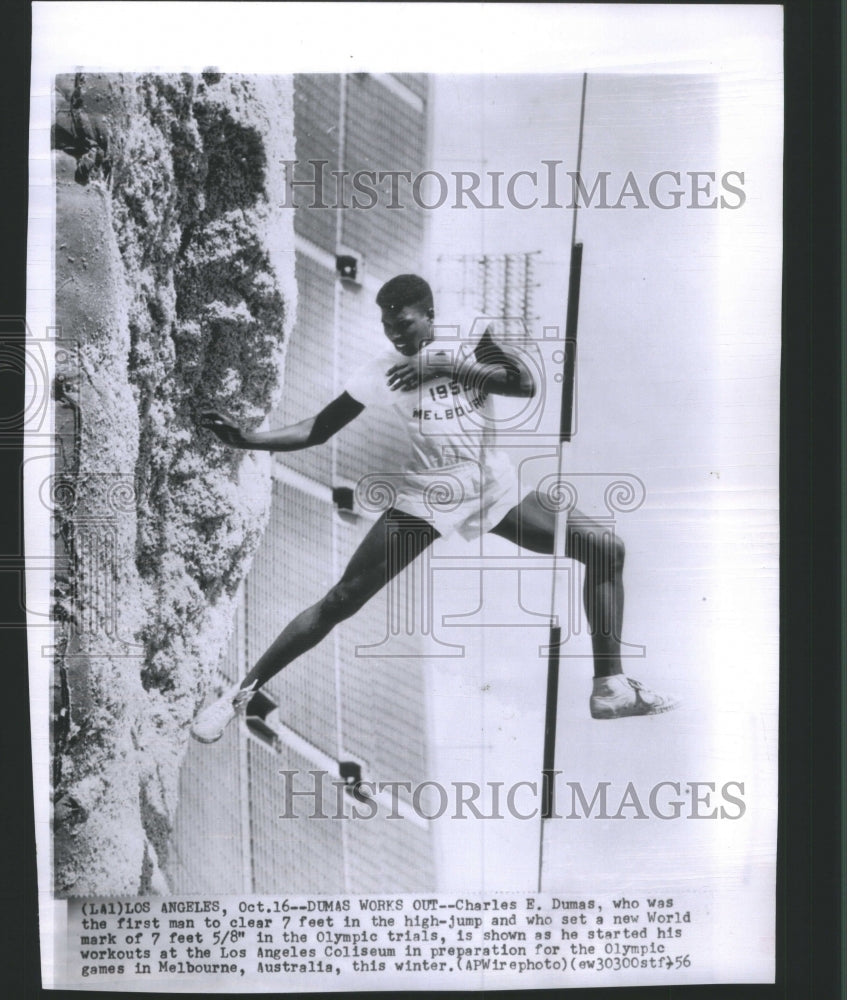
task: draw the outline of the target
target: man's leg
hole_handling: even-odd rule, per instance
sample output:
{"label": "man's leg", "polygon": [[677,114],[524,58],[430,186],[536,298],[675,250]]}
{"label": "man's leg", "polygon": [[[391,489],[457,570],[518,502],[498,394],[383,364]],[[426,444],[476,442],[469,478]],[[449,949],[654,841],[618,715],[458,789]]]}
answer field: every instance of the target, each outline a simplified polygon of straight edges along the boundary
{"label": "man's leg", "polygon": [[[625,553],[623,543],[609,528],[574,508],[568,517],[565,543],[566,555],[583,563],[585,567],[583,601],[592,642],[595,676],[603,677],[621,673],[620,640],[624,601],[622,574]],[[555,514],[541,506],[535,492],[528,494],[491,532],[534,552],[553,554]]]}
{"label": "man's leg", "polygon": [[422,553],[438,534],[433,527],[419,518],[390,509],[380,517],[357,548],[340,580],[316,603],[292,620],[258,661],[242,683],[242,687],[259,688],[288,664],[321,641],[337,624],[353,615],[391,579]]}
{"label": "man's leg", "polygon": [[[621,660],[621,635],[624,601],[624,593],[622,576],[625,552],[623,543],[609,527],[574,508],[568,516],[565,544],[566,555],[583,563],[585,567],[583,598],[592,644],[594,667],[594,689],[591,699],[591,713],[596,718],[616,718],[629,715],[654,714],[676,707],[676,699],[646,690],[638,682],[623,676]],[[534,491],[511,510],[492,532],[532,551],[553,554],[555,514],[541,506]]]}
{"label": "man's leg", "polygon": [[291,662],[316,645],[339,623],[354,614],[390,580],[423,552],[439,534],[433,526],[420,519],[397,510],[388,510],[371,528],[353,555],[341,579],[317,602],[294,618],[260,658],[237,688],[232,689],[198,715],[192,726],[192,735],[202,742],[215,742],[222,734],[225,727],[256,690]]}

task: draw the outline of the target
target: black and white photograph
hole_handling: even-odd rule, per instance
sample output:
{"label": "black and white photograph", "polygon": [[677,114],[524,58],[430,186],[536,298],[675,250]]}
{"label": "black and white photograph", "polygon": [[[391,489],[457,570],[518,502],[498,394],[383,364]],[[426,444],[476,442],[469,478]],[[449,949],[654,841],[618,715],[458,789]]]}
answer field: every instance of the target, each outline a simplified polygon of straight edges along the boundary
{"label": "black and white photograph", "polygon": [[33,6],[24,517],[42,973],[45,987],[120,991],[249,993],[656,986],[774,983],[778,780],[783,97],[782,8],[515,4],[43,4]]}

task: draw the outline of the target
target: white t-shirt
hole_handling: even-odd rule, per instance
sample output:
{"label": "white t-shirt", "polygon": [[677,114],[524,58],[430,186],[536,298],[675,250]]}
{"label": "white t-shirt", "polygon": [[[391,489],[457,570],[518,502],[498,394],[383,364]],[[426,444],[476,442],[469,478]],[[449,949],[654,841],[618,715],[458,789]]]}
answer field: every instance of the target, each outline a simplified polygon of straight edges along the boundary
{"label": "white t-shirt", "polygon": [[429,379],[411,391],[389,388],[387,372],[394,366],[406,363],[415,366],[429,352],[445,351],[460,359],[471,357],[476,344],[466,336],[472,321],[465,327],[436,327],[436,338],[422,347],[420,354],[408,358],[388,345],[358,368],[343,387],[345,392],[366,407],[377,407],[402,428],[411,447],[392,505],[433,523],[443,536],[456,531],[470,539],[495,526],[519,499],[517,477],[509,457],[496,447],[491,398],[482,391],[466,387],[447,376]]}
{"label": "white t-shirt", "polygon": [[483,464],[495,446],[491,399],[487,394],[462,385],[446,376],[427,380],[413,390],[390,389],[387,372],[394,366],[406,363],[414,367],[431,352],[445,352],[453,357],[466,358],[473,354],[474,344],[467,339],[455,337],[438,337],[422,347],[419,355],[408,358],[389,346],[370,358],[355,371],[344,387],[344,391],[366,407],[378,407],[384,410],[403,428],[410,443],[409,459],[405,470],[414,473],[449,467],[467,461]]}

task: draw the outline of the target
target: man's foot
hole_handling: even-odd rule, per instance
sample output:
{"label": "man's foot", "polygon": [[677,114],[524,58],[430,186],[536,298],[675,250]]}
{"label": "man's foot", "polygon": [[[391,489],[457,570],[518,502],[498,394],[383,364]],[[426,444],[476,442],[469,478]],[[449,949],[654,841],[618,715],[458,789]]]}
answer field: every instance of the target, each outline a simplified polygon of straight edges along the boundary
{"label": "man's foot", "polygon": [[680,700],[673,696],[659,694],[644,687],[637,681],[622,674],[601,678],[594,678],[594,688],[590,701],[590,712],[594,719],[614,719],[633,716],[640,716],[664,713],[677,707]]}
{"label": "man's foot", "polygon": [[218,699],[199,712],[192,723],[190,731],[192,737],[202,743],[208,744],[216,742],[221,738],[226,727],[235,717],[246,709],[247,704],[255,692],[252,686],[244,689],[237,685],[228,690]]}

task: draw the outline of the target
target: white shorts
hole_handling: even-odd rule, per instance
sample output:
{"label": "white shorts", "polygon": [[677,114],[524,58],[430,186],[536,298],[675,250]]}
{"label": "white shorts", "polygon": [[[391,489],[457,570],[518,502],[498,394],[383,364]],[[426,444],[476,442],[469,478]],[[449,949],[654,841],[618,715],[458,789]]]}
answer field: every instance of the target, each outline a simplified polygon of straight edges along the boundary
{"label": "white shorts", "polygon": [[518,479],[514,467],[503,452],[498,452],[486,457],[485,464],[470,461],[417,473],[404,473],[399,483],[392,505],[396,509],[415,516],[433,525],[443,538],[457,531],[465,540],[473,540],[494,528],[520,500]]}

